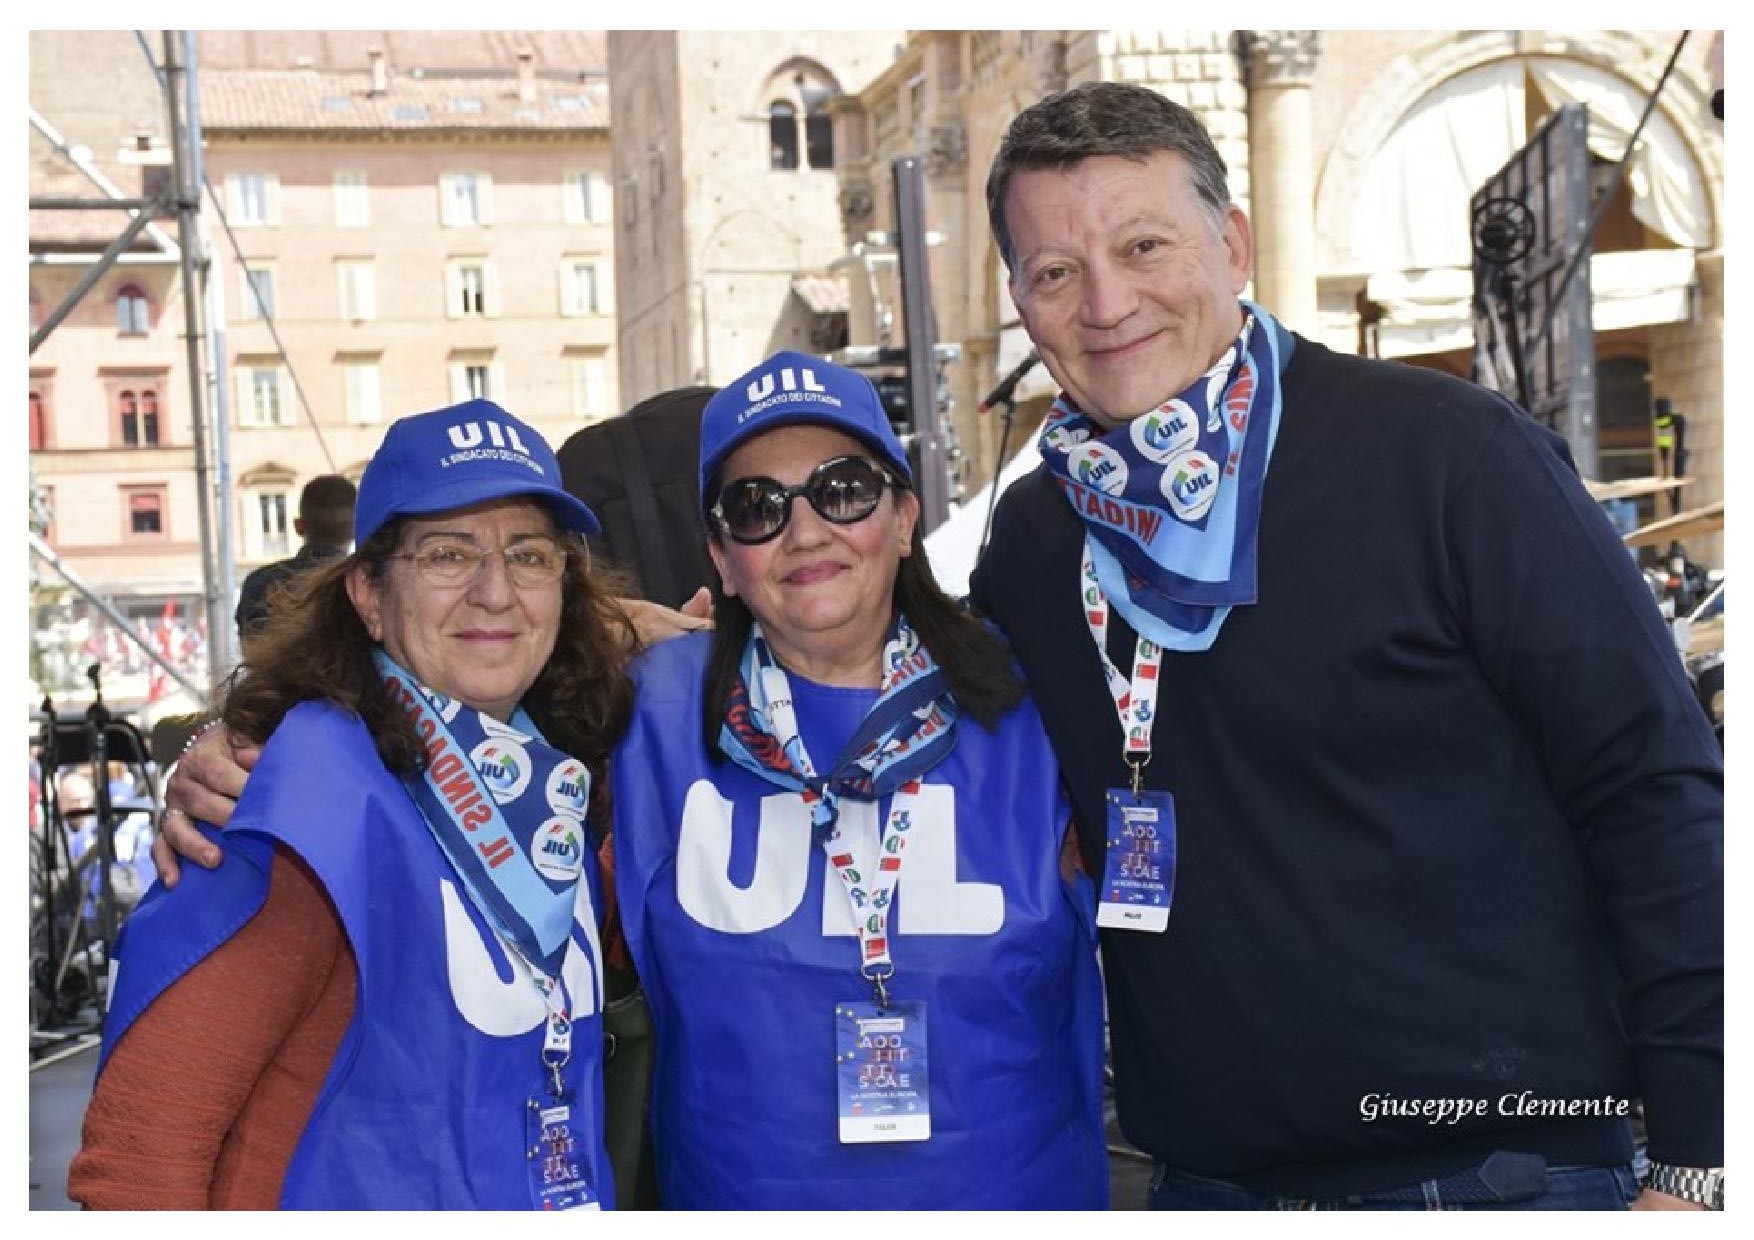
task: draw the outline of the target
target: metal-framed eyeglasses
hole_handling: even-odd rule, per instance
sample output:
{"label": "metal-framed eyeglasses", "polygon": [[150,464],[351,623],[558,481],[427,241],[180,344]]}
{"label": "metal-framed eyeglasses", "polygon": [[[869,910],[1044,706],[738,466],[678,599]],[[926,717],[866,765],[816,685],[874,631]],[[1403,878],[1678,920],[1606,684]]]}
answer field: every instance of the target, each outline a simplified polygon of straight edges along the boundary
{"label": "metal-framed eyeglasses", "polygon": [[429,540],[413,551],[395,553],[386,558],[412,562],[421,580],[434,587],[453,588],[471,585],[476,582],[489,556],[501,557],[512,585],[524,588],[534,588],[554,584],[564,573],[573,549],[544,534],[515,540],[502,548],[489,548],[467,539],[448,537]]}
{"label": "metal-framed eyeglasses", "polygon": [[885,490],[900,484],[876,461],[855,454],[833,458],[817,466],[803,482],[789,487],[764,475],[738,478],[724,484],[709,514],[722,532],[733,541],[747,545],[766,543],[779,535],[789,523],[793,500],[802,496],[822,519],[836,525],[851,525],[863,520],[875,511]]}

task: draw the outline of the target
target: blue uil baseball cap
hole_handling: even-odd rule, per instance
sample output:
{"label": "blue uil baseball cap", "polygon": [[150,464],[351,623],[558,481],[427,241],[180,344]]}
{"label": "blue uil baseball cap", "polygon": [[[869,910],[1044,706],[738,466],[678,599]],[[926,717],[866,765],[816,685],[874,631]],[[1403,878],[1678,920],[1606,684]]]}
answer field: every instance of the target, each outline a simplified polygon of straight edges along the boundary
{"label": "blue uil baseball cap", "polygon": [[360,480],[355,510],[355,546],[361,545],[393,518],[440,513],[502,498],[529,497],[544,502],[561,528],[578,533],[597,533],[601,525],[590,508],[561,487],[561,470],[554,452],[538,432],[491,401],[475,400],[430,412],[405,417],[392,424]]}
{"label": "blue uil baseball cap", "polygon": [[913,482],[908,460],[871,381],[858,372],[806,354],[782,350],[725,386],[708,401],[702,417],[699,486],[703,507],[713,475],[733,450],[754,436],[785,425],[820,424],[859,439],[903,479]]}

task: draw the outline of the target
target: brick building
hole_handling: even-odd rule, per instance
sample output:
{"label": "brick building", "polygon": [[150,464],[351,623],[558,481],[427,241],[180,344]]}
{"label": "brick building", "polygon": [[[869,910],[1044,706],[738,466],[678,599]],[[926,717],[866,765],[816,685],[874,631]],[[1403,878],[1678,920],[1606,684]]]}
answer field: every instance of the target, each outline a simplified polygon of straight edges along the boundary
{"label": "brick building", "polygon": [[[205,33],[196,60],[207,185],[202,214],[212,263],[210,317],[223,342],[223,376],[207,375],[206,423],[228,438],[236,575],[297,549],[292,524],[300,488],[319,472],[359,475],[389,420],[480,394],[499,401],[559,443],[584,423],[618,411],[608,94],[601,32],[344,32]],[[141,624],[190,623],[200,612],[201,572],[182,292],[173,248],[144,236],[31,356],[32,466],[51,515],[47,538],[75,570]],[[147,58],[163,59],[156,34],[32,32],[31,72],[33,196],[101,192],[45,131],[52,127],[127,198],[169,174],[168,110]],[[32,211],[32,319],[51,313],[122,225],[109,213]],[[63,595],[65,609],[40,621],[79,629],[83,609]]]}

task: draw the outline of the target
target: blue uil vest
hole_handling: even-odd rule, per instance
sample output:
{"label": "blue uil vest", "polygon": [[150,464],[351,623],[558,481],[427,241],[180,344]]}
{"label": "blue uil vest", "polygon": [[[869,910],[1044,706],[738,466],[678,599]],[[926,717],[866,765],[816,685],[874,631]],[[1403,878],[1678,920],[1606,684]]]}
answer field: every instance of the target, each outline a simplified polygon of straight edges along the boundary
{"label": "blue uil vest", "polygon": [[[187,865],[174,893],[156,885],[132,916],[118,944],[118,972],[105,1034],[105,1058],[138,1014],[171,983],[236,932],[263,905],[274,843],[288,847],[310,865],[339,913],[359,969],[355,1011],[287,1172],[282,1208],[531,1209],[533,1202],[526,1162],[526,1104],[542,1088],[543,1000],[468,899],[400,780],[382,766],[360,721],[327,704],[305,703],[288,714],[265,749],[222,839],[226,859],[214,872]],[[579,1154],[584,1176],[606,1207],[614,1191],[601,1136],[601,968],[596,911],[601,880],[589,850],[562,976],[573,1004],[572,1053],[564,1072],[577,1132],[593,1134]]]}
{"label": "blue uil vest", "polygon": [[[651,1005],[657,1040],[652,1119],[662,1201],[670,1208],[1107,1208],[1108,1172],[1101,1107],[1102,1009],[1091,884],[1067,885],[1059,871],[1060,842],[1070,817],[1051,750],[1032,704],[1011,711],[992,733],[964,719],[953,752],[924,776],[891,919],[895,999],[925,1002],[929,1043],[930,1139],[916,1142],[841,1144],[838,1133],[835,1006],[868,997],[846,893],[813,840],[804,801],[728,761],[712,762],[700,739],[701,695],[710,634],[662,642],[641,659],[635,719],[614,763],[616,883],[624,929]],[[811,753],[835,754],[877,693],[812,685],[794,675],[791,680],[802,735]],[[890,803],[841,799],[841,826],[873,833]]]}

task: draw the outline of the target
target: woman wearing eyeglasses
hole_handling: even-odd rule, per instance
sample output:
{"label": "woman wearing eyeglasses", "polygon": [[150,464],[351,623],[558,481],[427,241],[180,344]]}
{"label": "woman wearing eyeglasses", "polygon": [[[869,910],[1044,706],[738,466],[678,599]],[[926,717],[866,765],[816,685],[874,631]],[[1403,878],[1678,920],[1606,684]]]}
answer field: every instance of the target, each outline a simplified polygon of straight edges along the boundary
{"label": "woman wearing eyeglasses", "polygon": [[100,1072],[68,1192],[98,1208],[408,1208],[557,1209],[611,1204],[610,1172],[601,1139],[602,971],[598,919],[603,893],[585,817],[592,775],[627,721],[626,618],[593,579],[579,534],[598,529],[592,511],[562,490],[556,456],[534,430],[489,402],[475,401],[396,422],[359,482],[355,553],[316,574],[273,617],[223,698],[221,717],[234,734],[270,737],[232,818],[218,869],[190,868],[174,891],[155,887],[122,936]]}
{"label": "woman wearing eyeglasses", "polygon": [[720,391],[703,413],[700,488],[719,585],[715,630],[657,644],[638,662],[636,714],[614,760],[616,883],[624,929],[651,1003],[658,1041],[651,1113],[662,1200],[670,1208],[1106,1208],[1109,1182],[1100,1106],[1102,1022],[1091,884],[1061,867],[1070,816],[1049,745],[1001,640],[939,591],[927,566],[908,462],[868,379],[802,354],[780,353]]}

